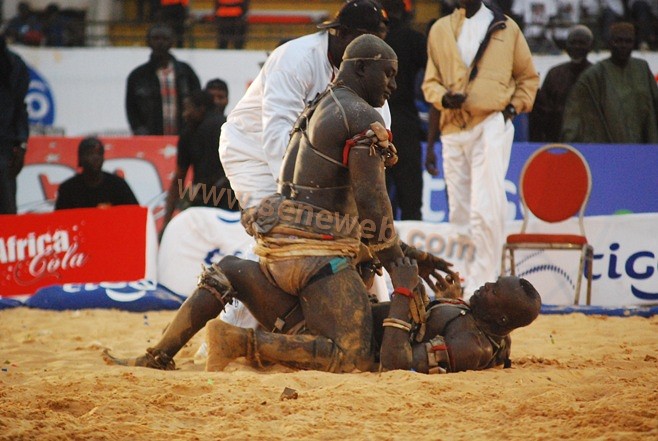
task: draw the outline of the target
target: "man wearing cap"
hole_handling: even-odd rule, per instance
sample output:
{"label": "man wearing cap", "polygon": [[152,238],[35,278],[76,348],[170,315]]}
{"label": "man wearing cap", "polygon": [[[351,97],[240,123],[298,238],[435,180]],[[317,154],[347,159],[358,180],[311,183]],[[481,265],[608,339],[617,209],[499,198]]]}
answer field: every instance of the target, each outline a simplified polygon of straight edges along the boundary
{"label": "man wearing cap", "polygon": [[[264,197],[277,191],[276,182],[294,122],[307,104],[326,88],[336,75],[346,46],[356,37],[363,34],[373,34],[383,37],[386,31],[386,16],[379,3],[373,0],[352,0],[344,5],[333,20],[319,25],[322,31],[292,40],[280,46],[271,53],[258,75],[236,106],[229,114],[221,132],[219,151],[221,161],[242,208],[254,206]],[[381,110],[387,126],[390,126],[390,113],[386,103]]]}
{"label": "man wearing cap", "polygon": [[[383,38],[386,28],[386,16],[379,3],[372,0],[352,0],[344,5],[332,21],[320,25],[320,32],[289,41],[272,52],[260,72],[243,97],[227,117],[227,121],[222,127],[219,145],[220,158],[240,206],[244,210],[254,207],[264,198],[277,192],[277,179],[293,126],[306,105],[316,98],[335,79],[346,47],[355,38],[364,34],[372,34]],[[422,252],[401,243],[406,255],[419,261],[422,276],[433,290],[435,286],[431,279],[439,271],[451,272],[449,263],[429,253]],[[229,309],[223,318],[230,320],[247,312],[243,304],[239,303]],[[390,126],[390,112],[385,101],[380,109],[386,128]],[[240,319],[245,326],[250,320]],[[256,325],[253,319],[250,324]]]}

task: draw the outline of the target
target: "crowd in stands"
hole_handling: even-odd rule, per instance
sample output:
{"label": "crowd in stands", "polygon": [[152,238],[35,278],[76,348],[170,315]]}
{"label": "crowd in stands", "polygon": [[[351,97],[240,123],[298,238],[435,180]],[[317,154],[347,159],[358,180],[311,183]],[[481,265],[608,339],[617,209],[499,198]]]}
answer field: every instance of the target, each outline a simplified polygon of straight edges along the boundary
{"label": "crowd in stands", "polygon": [[[558,54],[565,50],[567,36],[570,28],[577,24],[584,24],[594,32],[594,50],[606,49],[609,38],[609,26],[616,22],[627,21],[635,26],[637,34],[636,49],[645,50],[658,50],[658,0],[484,0],[485,4],[494,4],[515,20],[523,31],[533,54]],[[84,11],[61,7],[55,2],[49,4],[42,10],[34,10],[28,1],[20,1],[18,5],[16,15],[10,18],[5,17],[4,31],[10,42],[34,46],[75,46],[84,45]],[[216,47],[222,49],[230,48],[243,49],[248,37],[248,13],[252,2],[248,0],[216,0],[210,18],[216,25]],[[174,29],[177,47],[184,47],[186,32],[190,33],[191,13],[189,0],[135,0],[135,16],[138,21],[149,22],[166,22]],[[458,4],[458,0],[438,0],[437,18],[450,14]],[[407,17],[413,17],[413,11],[406,10],[413,7],[413,2],[408,1],[404,4]],[[416,23],[419,30],[425,23]]]}
{"label": "crowd in stands", "polygon": [[579,24],[585,24],[594,31],[597,44],[601,47],[606,47],[609,40],[609,26],[615,22],[628,21],[633,23],[637,30],[637,45],[641,50],[656,49],[656,32],[658,24],[658,1],[654,0],[514,0],[510,10],[512,15],[521,25],[532,51],[554,53],[564,50],[569,29],[573,26]]}
{"label": "crowd in stands", "polygon": [[34,10],[28,1],[18,2],[16,15],[7,21],[3,31],[9,42],[22,45],[33,46],[63,47],[84,45],[84,11],[69,9],[63,9],[56,3],[50,3],[41,11]]}

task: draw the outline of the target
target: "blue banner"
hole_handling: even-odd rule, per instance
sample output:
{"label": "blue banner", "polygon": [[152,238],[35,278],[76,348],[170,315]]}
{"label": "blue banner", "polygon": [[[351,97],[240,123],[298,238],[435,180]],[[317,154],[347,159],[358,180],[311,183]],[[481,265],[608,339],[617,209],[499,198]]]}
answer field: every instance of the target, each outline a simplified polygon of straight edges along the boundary
{"label": "blue banner", "polygon": [[[625,213],[658,213],[658,145],[582,144],[573,144],[585,157],[591,169],[593,185],[589,203],[585,212],[585,216],[607,215]],[[543,143],[515,142],[512,149],[510,163],[506,179],[507,197],[510,208],[510,218],[522,219],[522,207],[519,200],[518,189],[519,177],[524,164],[529,157]],[[434,222],[443,222],[448,220],[447,211],[447,200],[443,176],[433,177],[424,171],[423,220]],[[436,143],[435,148],[439,168],[442,169],[442,162],[440,144]]]}

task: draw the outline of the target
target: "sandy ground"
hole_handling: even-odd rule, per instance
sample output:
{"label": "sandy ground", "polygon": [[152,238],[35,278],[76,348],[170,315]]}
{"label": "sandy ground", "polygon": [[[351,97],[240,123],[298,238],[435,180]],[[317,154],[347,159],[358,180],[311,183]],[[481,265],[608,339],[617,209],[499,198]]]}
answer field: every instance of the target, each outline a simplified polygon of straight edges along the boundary
{"label": "sandy ground", "polygon": [[[101,358],[102,348],[110,348],[116,356],[137,355],[154,342],[175,312],[132,313],[112,310],[91,310],[56,312],[19,308],[0,311],[0,440],[307,440],[556,440],[561,439],[658,440],[658,318],[584,316],[580,314],[540,316],[534,324],[513,333],[513,368],[432,376],[406,372],[335,374],[290,371],[277,366],[260,372],[238,360],[221,373],[206,373],[193,357],[204,335],[200,332],[176,358],[179,371],[169,372],[105,365]],[[280,400],[285,387],[297,390],[298,399]]]}

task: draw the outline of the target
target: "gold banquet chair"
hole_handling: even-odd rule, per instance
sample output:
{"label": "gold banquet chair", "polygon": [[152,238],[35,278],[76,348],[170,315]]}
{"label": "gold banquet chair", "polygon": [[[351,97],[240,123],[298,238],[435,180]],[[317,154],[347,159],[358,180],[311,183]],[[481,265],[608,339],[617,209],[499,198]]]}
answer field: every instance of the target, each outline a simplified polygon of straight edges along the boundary
{"label": "gold banquet chair", "polygon": [[[547,144],[535,151],[525,163],[521,172],[519,189],[523,210],[523,221],[520,233],[509,235],[503,247],[501,270],[501,274],[505,274],[506,258],[509,253],[510,273],[515,276],[515,250],[574,250],[580,252],[580,260],[575,290],[574,305],[579,304],[581,284],[585,268],[587,277],[587,291],[586,304],[590,306],[592,276],[593,248],[588,242],[585,234],[583,218],[592,187],[591,171],[587,162],[581,153],[572,146],[564,144]],[[530,217],[533,216],[543,222],[538,222],[537,229],[541,229],[541,225],[551,224],[564,221],[577,215],[580,234],[528,233],[527,229]]]}

